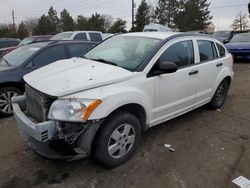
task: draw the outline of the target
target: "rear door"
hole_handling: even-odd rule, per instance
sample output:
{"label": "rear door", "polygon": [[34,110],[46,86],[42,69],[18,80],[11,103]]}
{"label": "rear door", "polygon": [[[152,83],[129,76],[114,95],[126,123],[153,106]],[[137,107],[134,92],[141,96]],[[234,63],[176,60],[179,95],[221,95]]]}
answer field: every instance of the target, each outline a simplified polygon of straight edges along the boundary
{"label": "rear door", "polygon": [[195,107],[200,106],[210,101],[212,96],[213,96],[213,87],[217,77],[223,65],[219,56],[215,43],[212,41],[204,39],[197,39],[195,45],[197,52],[198,56],[198,61],[196,62],[198,71],[199,71],[198,77],[197,94],[195,103]]}

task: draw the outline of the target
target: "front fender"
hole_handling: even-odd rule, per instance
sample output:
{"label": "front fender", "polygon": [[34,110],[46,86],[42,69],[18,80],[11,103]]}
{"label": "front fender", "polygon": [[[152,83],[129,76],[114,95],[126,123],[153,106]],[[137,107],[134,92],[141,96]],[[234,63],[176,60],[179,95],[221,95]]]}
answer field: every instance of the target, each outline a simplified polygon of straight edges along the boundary
{"label": "front fender", "polygon": [[[102,102],[98,107],[91,115],[88,120],[101,119],[106,117],[110,114],[117,109],[125,105],[130,104],[137,104],[141,106],[145,110],[146,116],[146,121],[147,125],[151,120],[152,116],[151,110],[153,105],[153,101],[149,99],[153,99],[154,92],[153,92],[151,88],[151,92],[145,92],[141,89],[134,87],[130,86],[132,87],[121,87],[117,88],[117,86],[115,89],[109,88],[108,91],[104,91],[106,94],[102,100]],[[151,94],[151,96],[145,95],[147,94]]]}

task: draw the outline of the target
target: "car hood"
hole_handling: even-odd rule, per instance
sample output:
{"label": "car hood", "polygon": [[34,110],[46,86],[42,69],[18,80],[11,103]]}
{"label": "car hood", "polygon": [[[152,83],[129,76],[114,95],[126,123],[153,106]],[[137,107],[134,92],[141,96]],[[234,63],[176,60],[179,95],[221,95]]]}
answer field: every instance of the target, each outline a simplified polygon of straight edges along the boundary
{"label": "car hood", "polygon": [[226,44],[227,49],[239,49],[237,50],[246,49],[250,49],[250,42],[245,42],[243,43],[230,43]]}
{"label": "car hood", "polygon": [[39,69],[31,73],[24,76],[24,79],[28,85],[40,91],[49,95],[58,97],[98,87],[119,82],[132,78],[133,72],[124,69],[119,67],[98,62],[81,58],[72,58],[65,60],[61,60]]}

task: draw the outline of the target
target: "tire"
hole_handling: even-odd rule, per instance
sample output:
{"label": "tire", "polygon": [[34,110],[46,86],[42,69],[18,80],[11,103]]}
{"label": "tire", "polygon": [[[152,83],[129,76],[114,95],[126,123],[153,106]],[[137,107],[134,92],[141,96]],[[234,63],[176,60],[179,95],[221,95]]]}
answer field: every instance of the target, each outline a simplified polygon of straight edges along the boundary
{"label": "tire", "polygon": [[11,104],[11,99],[13,96],[17,96],[22,94],[21,90],[17,89],[19,88],[13,87],[5,87],[0,89],[0,117],[8,117],[12,115],[13,114],[13,110]]}
{"label": "tire", "polygon": [[227,95],[229,87],[229,83],[225,78],[220,84],[216,90],[216,91],[209,104],[210,108],[215,109],[221,108],[225,102],[226,100]]}
{"label": "tire", "polygon": [[118,166],[123,163],[127,161],[133,154],[137,148],[139,144],[141,137],[141,125],[138,119],[132,114],[128,112],[120,111],[113,114],[105,120],[97,134],[94,145],[93,144],[94,150],[94,155],[97,161],[101,164],[107,167],[112,168]]}

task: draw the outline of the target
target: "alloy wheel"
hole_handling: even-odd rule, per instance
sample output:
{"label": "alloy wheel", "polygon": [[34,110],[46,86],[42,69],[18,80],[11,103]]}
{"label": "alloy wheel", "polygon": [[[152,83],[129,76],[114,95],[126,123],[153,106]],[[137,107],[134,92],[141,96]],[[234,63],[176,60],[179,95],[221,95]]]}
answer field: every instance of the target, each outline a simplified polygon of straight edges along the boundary
{"label": "alloy wheel", "polygon": [[128,124],[122,124],[115,129],[111,135],[108,142],[108,152],[111,157],[117,159],[124,157],[131,149],[133,146],[135,142],[135,131],[133,126]]}
{"label": "alloy wheel", "polygon": [[8,92],[1,93],[0,98],[0,111],[7,114],[11,114],[13,111],[11,103],[11,98],[18,95],[18,93],[13,91],[6,91]]}

